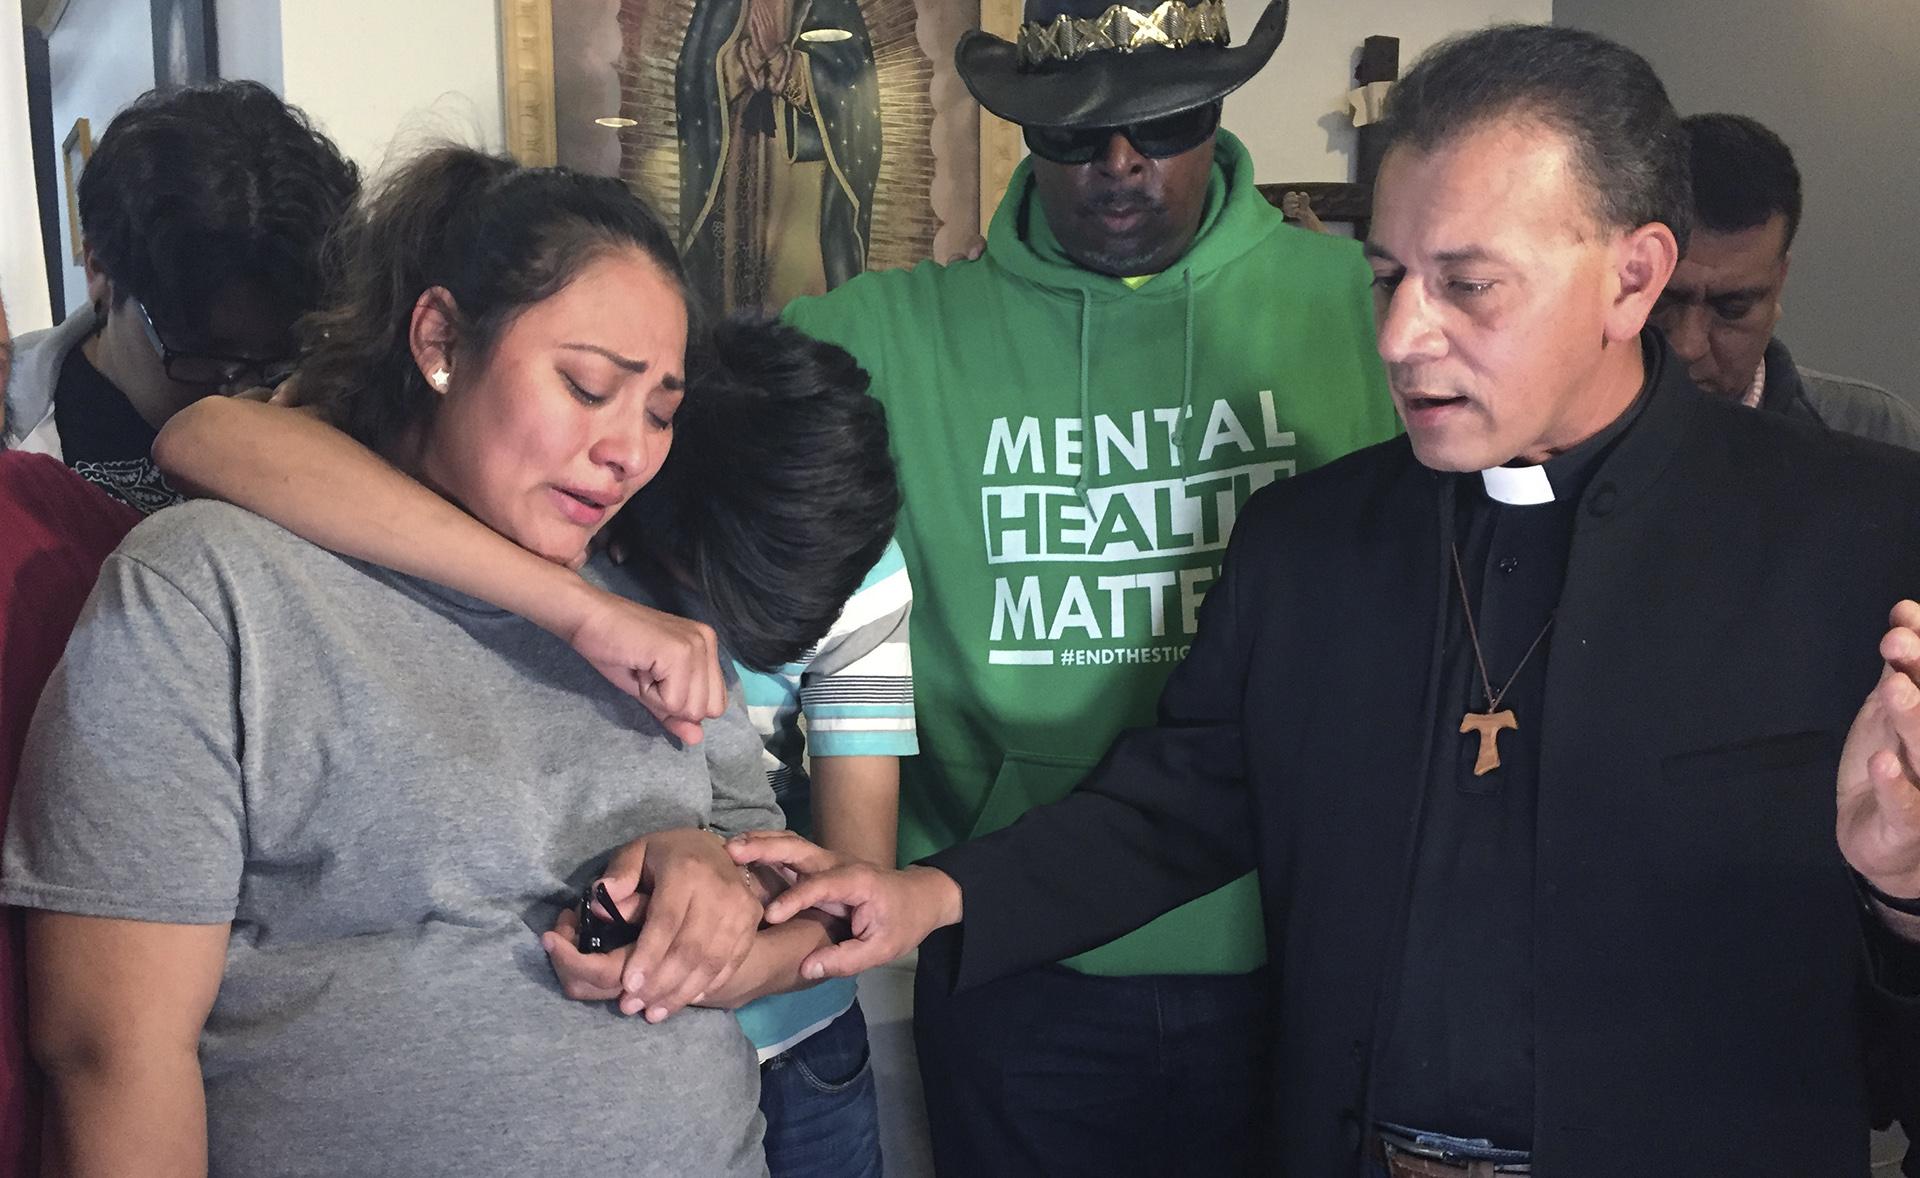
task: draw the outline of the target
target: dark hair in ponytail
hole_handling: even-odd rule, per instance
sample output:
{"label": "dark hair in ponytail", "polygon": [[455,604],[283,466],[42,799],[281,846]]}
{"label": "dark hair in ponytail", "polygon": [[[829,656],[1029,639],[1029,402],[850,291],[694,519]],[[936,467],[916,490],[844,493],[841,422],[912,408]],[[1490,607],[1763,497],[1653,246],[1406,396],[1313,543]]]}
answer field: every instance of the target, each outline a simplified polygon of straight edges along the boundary
{"label": "dark hair in ponytail", "polygon": [[637,249],[654,261],[684,291],[684,277],[672,236],[661,220],[617,179],[586,175],[559,168],[525,168],[503,158],[452,146],[431,150],[396,173],[344,221],[328,247],[328,297],[303,323],[302,398],[363,444],[383,453],[430,416],[437,399],[415,364],[409,341],[412,310],[423,291],[440,286],[451,293],[455,306],[449,309],[462,350],[485,358],[501,332],[520,312],[562,290],[585,266],[610,249]]}

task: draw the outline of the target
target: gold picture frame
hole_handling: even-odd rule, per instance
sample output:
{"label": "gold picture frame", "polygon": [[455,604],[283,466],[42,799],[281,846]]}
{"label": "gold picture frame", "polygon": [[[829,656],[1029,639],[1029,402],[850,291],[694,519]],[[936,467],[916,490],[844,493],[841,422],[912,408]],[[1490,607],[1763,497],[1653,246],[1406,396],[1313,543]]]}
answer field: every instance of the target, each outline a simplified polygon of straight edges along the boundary
{"label": "gold picture frame", "polygon": [[84,116],[77,119],[61,144],[64,179],[64,191],[69,220],[71,261],[80,265],[84,259],[84,244],[78,202],[78,187],[81,172],[90,158],[93,147],[89,120]]}
{"label": "gold picture frame", "polygon": [[[980,186],[981,232],[983,236],[1017,166],[1025,154],[1025,145],[1020,128],[981,109],[980,114]],[[1022,0],[980,0],[980,28],[1007,41],[1017,41],[1021,20]]]}
{"label": "gold picture frame", "polygon": [[[555,93],[555,52],[553,0],[499,0],[502,47],[502,92],[507,151],[516,159],[530,166],[550,166],[559,161],[558,108]],[[982,111],[968,99],[969,115],[978,121],[978,231],[983,234],[1025,150],[1019,128]],[[1009,40],[1015,39],[1020,24],[1021,0],[978,0],[978,26]]]}
{"label": "gold picture frame", "polygon": [[557,145],[552,0],[500,0],[503,106],[507,151],[522,164],[535,167],[552,166],[557,160]]}

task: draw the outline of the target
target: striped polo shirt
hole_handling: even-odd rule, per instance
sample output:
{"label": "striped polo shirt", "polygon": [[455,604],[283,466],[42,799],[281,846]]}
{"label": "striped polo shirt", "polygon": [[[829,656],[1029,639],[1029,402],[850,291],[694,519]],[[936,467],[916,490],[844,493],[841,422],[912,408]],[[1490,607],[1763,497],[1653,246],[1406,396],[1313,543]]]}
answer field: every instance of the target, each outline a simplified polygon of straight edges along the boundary
{"label": "striped polo shirt", "polygon": [[[809,757],[911,756],[918,752],[908,637],[912,590],[900,548],[891,541],[819,644],[797,660],[768,673],[736,665],[750,718],[762,737],[767,775],[792,830],[810,835],[810,782],[806,768]],[[854,1001],[855,981],[837,978],[794,993],[767,996],[738,1011],[741,1024],[764,1061],[793,1046],[843,1014]]]}

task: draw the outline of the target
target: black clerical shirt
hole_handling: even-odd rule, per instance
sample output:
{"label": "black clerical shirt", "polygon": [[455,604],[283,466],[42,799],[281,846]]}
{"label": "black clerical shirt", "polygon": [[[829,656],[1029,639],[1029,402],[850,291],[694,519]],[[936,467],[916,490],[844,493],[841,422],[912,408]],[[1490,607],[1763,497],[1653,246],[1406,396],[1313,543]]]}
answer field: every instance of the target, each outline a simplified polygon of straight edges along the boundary
{"label": "black clerical shirt", "polygon": [[1428,780],[1421,809],[1405,946],[1392,1021],[1372,1104],[1379,1120],[1460,1137],[1484,1137],[1503,1149],[1531,1149],[1533,1132],[1533,964],[1535,812],[1543,728],[1552,719],[1543,715],[1546,669],[1554,638],[1548,624],[1561,595],[1577,505],[1589,478],[1639,413],[1645,393],[1608,428],[1544,464],[1552,501],[1518,506],[1495,501],[1478,473],[1450,477],[1452,535],[1493,693],[1515,714],[1519,728],[1497,734],[1500,768],[1475,776],[1480,737],[1458,731],[1465,714],[1488,712],[1488,699],[1452,567],[1446,573],[1451,584]]}
{"label": "black clerical shirt", "polygon": [[158,431],[142,417],[122,391],[97,370],[85,355],[84,347],[76,346],[67,353],[57,378],[54,397],[56,425],[59,432],[62,456],[67,465],[117,498],[146,514],[181,501],[181,495],[168,485],[149,456]]}

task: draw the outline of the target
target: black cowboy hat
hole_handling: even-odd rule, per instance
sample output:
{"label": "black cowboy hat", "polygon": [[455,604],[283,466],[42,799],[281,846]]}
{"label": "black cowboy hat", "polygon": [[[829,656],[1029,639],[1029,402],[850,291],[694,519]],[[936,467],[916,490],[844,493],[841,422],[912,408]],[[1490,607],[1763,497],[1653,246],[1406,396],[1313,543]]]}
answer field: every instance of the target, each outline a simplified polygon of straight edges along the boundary
{"label": "black cowboy hat", "polygon": [[977,100],[991,113],[1022,126],[1061,128],[1117,126],[1158,118],[1219,100],[1245,83],[1266,64],[1284,37],[1289,0],[1271,0],[1246,43],[1228,48],[1222,0],[1026,0],[1019,44],[974,29],[963,36],[955,51],[957,70]]}

